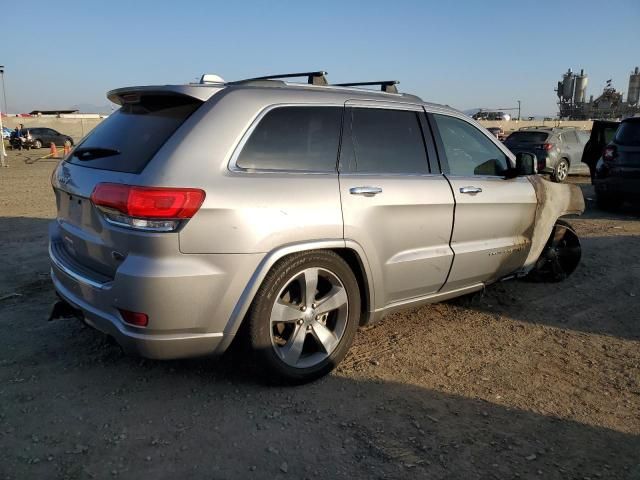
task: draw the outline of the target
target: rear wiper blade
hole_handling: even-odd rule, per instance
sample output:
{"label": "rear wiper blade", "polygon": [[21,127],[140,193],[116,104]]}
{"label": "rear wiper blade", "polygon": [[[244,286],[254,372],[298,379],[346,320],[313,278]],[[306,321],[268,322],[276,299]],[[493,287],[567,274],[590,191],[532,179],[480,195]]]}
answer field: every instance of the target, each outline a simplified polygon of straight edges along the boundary
{"label": "rear wiper blade", "polygon": [[86,147],[82,148],[78,148],[73,151],[73,156],[78,158],[80,160],[91,160],[93,159],[119,155],[120,151],[115,149],[99,147]]}

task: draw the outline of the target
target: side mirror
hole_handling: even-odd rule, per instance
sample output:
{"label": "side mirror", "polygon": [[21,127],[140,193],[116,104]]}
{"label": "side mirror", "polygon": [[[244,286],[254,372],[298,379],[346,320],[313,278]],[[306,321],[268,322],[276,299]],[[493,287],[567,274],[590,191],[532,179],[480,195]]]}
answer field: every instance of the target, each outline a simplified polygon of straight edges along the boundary
{"label": "side mirror", "polygon": [[518,176],[524,176],[533,175],[537,173],[537,158],[535,154],[526,152],[521,152],[516,155],[516,169]]}
{"label": "side mirror", "polygon": [[537,158],[535,154],[524,152],[520,153],[516,154],[516,166],[510,168],[505,171],[504,176],[507,179],[515,178],[519,176],[525,176],[537,174]]}

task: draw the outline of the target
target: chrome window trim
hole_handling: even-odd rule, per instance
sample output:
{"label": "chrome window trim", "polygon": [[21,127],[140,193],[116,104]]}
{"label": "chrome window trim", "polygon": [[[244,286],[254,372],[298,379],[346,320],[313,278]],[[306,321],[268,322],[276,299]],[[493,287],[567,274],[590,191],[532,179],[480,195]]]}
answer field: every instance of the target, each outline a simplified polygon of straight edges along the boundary
{"label": "chrome window trim", "polygon": [[[465,122],[477,130],[493,143],[507,158],[511,164],[511,168],[515,167],[515,155],[501,142],[493,135],[490,134],[484,127],[474,120],[461,113],[446,111],[430,111],[425,108],[426,113],[430,113],[455,118]],[[502,176],[498,175],[493,176],[483,175],[453,175],[445,174],[449,177],[480,178],[497,178],[506,179]]]}
{"label": "chrome window trim", "polygon": [[[380,109],[402,111],[417,113],[417,114],[424,113],[423,105],[406,103],[401,105],[413,108],[397,108],[400,104],[390,105],[393,102],[385,101],[386,105],[382,105],[374,104],[374,102],[382,103],[382,101],[370,100],[348,100],[345,104],[345,108],[359,108]],[[414,172],[410,173],[386,172],[340,172],[340,164],[338,161],[338,172],[341,177],[354,176],[396,177],[442,177],[443,173],[433,173],[429,172],[423,173]],[[427,163],[427,169],[430,170],[429,165],[430,165],[427,145],[424,145],[425,149],[425,159]],[[418,119],[418,125],[422,131],[422,126]],[[427,140],[423,138],[423,143]],[[421,132],[421,136],[425,135]]]}
{"label": "chrome window trim", "polygon": [[425,105],[424,109],[426,113],[436,114],[456,118],[467,123],[478,130],[503,152],[511,161],[513,166],[515,166],[515,155],[501,142],[494,136],[489,133],[483,126],[476,121],[461,112],[453,111],[445,109],[437,109],[430,105],[428,109]]}
{"label": "chrome window trim", "polygon": [[415,103],[403,102],[395,102],[384,99],[377,100],[371,99],[352,99],[345,101],[344,106],[354,108],[364,108],[379,109],[392,110],[416,112],[420,113],[424,111],[423,105]]}
{"label": "chrome window trim", "polygon": [[338,148],[336,151],[336,166],[333,171],[315,170],[266,169],[248,169],[238,166],[237,163],[239,156],[247,142],[261,121],[269,112],[278,108],[297,107],[331,107],[344,109],[343,103],[280,103],[269,105],[263,108],[252,121],[249,127],[242,135],[240,140],[235,147],[228,163],[228,170],[234,173],[249,174],[283,174],[322,175],[337,176]]}
{"label": "chrome window trim", "polygon": [[392,173],[378,172],[374,173],[358,172],[347,172],[345,173],[340,173],[340,177],[348,178],[349,177],[414,177],[444,177],[445,175],[441,173],[396,173],[398,172]]}

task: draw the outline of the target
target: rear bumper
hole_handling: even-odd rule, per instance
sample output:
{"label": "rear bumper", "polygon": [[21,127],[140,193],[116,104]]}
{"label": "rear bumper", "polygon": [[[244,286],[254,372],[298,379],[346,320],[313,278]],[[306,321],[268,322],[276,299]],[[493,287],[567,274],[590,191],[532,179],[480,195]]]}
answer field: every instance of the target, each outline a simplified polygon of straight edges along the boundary
{"label": "rear bumper", "polygon": [[[111,312],[109,308],[100,308],[103,295],[92,286],[88,285],[83,286],[84,295],[75,294],[72,289],[64,286],[70,282],[78,282],[75,278],[69,277],[67,273],[61,270],[52,263],[51,276],[57,294],[75,308],[82,312],[86,323],[98,330],[114,338],[119,345],[128,353],[134,354],[153,359],[172,359],[206,355],[223,352],[233,339],[233,335],[226,335],[222,333],[144,333],[144,329],[137,329],[124,324],[116,310]],[[94,305],[88,302],[85,297],[91,298],[99,305]]]}
{"label": "rear bumper", "polygon": [[[233,340],[237,326],[229,323],[233,310],[250,278],[261,259],[261,255],[189,255],[179,254],[171,258],[148,258],[130,254],[120,266],[113,279],[92,275],[61,253],[55,222],[51,225],[49,250],[52,282],[59,296],[81,312],[87,324],[112,337],[128,352],[154,359],[173,359],[223,353]],[[146,328],[125,324],[118,309],[147,313],[150,322]]]}
{"label": "rear bumper", "polygon": [[98,309],[79,296],[75,295],[64,286],[64,274],[52,266],[51,277],[57,294],[75,308],[81,311],[87,324],[111,337],[128,353],[154,359],[173,359],[222,353],[231,342],[233,335],[226,335],[222,333],[200,334],[161,334],[157,333],[147,334],[136,331],[124,324],[120,318]]}

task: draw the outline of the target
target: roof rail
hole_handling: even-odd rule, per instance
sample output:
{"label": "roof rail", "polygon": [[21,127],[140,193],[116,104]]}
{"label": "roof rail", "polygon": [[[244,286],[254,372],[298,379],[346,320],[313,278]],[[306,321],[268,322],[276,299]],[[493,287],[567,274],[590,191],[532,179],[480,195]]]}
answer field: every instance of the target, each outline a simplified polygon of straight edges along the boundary
{"label": "roof rail", "polygon": [[362,82],[346,83],[332,84],[332,86],[350,87],[365,86],[379,85],[382,92],[391,93],[398,93],[396,85],[400,83],[399,81],[395,80],[390,80],[386,81],[382,81]]}
{"label": "roof rail", "polygon": [[293,73],[269,75],[265,76],[251,78],[230,82],[230,84],[237,84],[262,80],[275,80],[287,78],[307,77],[307,83],[313,85],[329,85],[326,78],[327,72],[325,71],[314,71],[312,72],[307,72]]}

